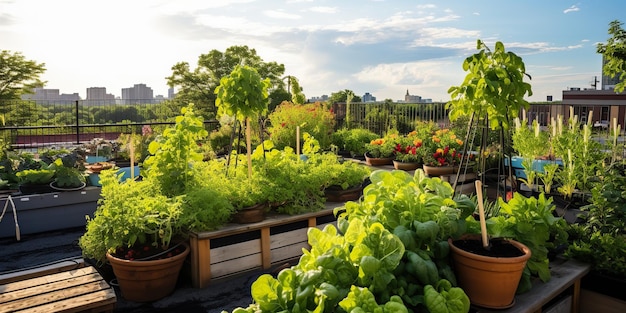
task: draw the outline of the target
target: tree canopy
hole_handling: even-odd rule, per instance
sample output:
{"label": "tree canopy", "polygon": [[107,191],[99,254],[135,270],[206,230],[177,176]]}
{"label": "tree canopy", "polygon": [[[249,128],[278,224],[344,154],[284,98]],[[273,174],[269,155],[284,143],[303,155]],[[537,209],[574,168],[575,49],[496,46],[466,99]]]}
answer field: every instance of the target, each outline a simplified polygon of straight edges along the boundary
{"label": "tree canopy", "polygon": [[32,60],[28,60],[19,52],[13,52],[6,50],[0,50],[0,100],[18,100],[22,94],[32,93],[33,88],[38,87],[42,87],[45,83],[38,77],[45,72],[45,63],[38,63]]}
{"label": "tree canopy", "polygon": [[284,89],[284,83],[282,77],[285,71],[284,65],[276,62],[265,62],[257,53],[255,49],[251,49],[247,46],[231,46],[223,52],[214,49],[206,54],[201,54],[198,59],[196,68],[192,70],[188,62],[179,62],[172,67],[172,76],[166,77],[169,87],[177,87],[176,99],[183,103],[194,103],[197,111],[207,118],[215,117],[216,111],[215,101],[216,99],[215,90],[220,83],[220,79],[230,74],[237,65],[253,67],[263,79],[270,79],[272,90],[279,89]]}
{"label": "tree canopy", "polygon": [[597,46],[597,52],[603,55],[604,59],[603,70],[604,74],[610,77],[617,77],[619,81],[615,86],[614,90],[617,92],[622,92],[626,86],[626,32],[623,28],[623,23],[615,19],[614,21],[610,22],[608,32],[612,36],[608,39],[606,44],[600,42]]}
{"label": "tree canopy", "polygon": [[361,97],[355,95],[353,91],[351,90],[346,89],[336,92],[332,93],[328,101],[329,103],[342,102],[347,102],[348,96],[352,97],[350,101],[350,102],[354,103],[355,102],[362,102]]}

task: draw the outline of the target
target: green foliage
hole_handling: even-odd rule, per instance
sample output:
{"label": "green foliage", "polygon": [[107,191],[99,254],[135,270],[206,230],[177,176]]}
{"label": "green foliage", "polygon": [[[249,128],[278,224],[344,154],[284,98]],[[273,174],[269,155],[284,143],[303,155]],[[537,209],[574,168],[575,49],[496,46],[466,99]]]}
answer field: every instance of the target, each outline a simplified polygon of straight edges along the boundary
{"label": "green foliage", "polygon": [[514,119],[515,127],[512,137],[512,145],[516,152],[523,158],[533,160],[540,157],[547,156],[550,151],[550,141],[549,134],[546,132],[541,130],[537,120],[532,121],[532,130],[529,128],[525,119],[520,121],[519,117]]}
{"label": "green foliage", "polygon": [[291,90],[290,89],[291,97],[291,101],[295,104],[304,104],[306,101],[306,97],[302,91],[302,88],[301,88],[297,78],[293,76],[288,76],[289,82],[290,80]]}
{"label": "green foliage", "polygon": [[150,244],[156,247],[167,247],[175,235],[180,235],[183,227],[180,221],[182,210],[182,197],[169,198],[159,193],[157,188],[148,180],[139,181],[129,180],[120,183],[113,169],[100,172],[101,198],[93,218],[87,217],[86,233],[79,239],[79,244],[85,257],[92,258],[101,263],[105,261],[107,252],[112,252],[119,247],[130,247],[136,244]]}
{"label": "green foliage", "polygon": [[[214,117],[216,113],[214,103],[216,99],[215,91],[222,78],[230,74],[237,65],[249,66],[255,69],[263,79],[268,78],[273,86],[284,86],[282,79],[285,69],[284,65],[273,62],[266,62],[257,54],[256,50],[245,46],[230,46],[223,52],[215,49],[199,56],[196,68],[192,69],[188,62],[179,62],[172,66],[172,75],[166,77],[169,87],[177,87],[176,101],[182,103],[196,103],[200,115],[209,118]],[[172,111],[178,112],[178,109]]]}
{"label": "green foliage", "polygon": [[341,150],[349,151],[353,156],[358,156],[362,157],[366,151],[366,145],[375,139],[379,137],[377,134],[369,130],[361,128],[355,128],[351,129],[343,128],[333,133],[331,137],[332,144],[336,146]]}
{"label": "green foliage", "polygon": [[234,116],[242,122],[247,118],[255,117],[266,112],[268,104],[267,101],[268,94],[267,90],[270,86],[270,82],[269,78],[262,79],[258,72],[253,67],[247,66],[241,66],[237,65],[229,75],[225,76],[220,79],[220,85],[214,90],[217,96],[216,105],[218,108],[218,115],[224,114]]}
{"label": "green foliage", "polygon": [[507,129],[509,119],[518,115],[521,109],[528,109],[529,103],[524,99],[524,95],[532,96],[531,85],[523,81],[525,75],[530,77],[526,72],[523,59],[512,52],[506,52],[502,42],[496,42],[494,51],[490,50],[483,41],[477,39],[477,48],[479,52],[466,58],[463,63],[463,70],[468,72],[460,86],[451,86],[448,91],[452,99],[448,104],[450,119],[454,120],[463,115],[469,115],[474,112],[480,116],[488,116],[491,128],[495,129],[501,125]]}
{"label": "green foliage", "polygon": [[[255,302],[247,308],[238,308],[232,312],[276,312],[285,310],[291,312],[336,312],[340,308],[346,312],[359,312],[357,308],[370,312],[408,312],[399,296],[391,296],[386,299],[375,298],[375,295],[385,290],[387,285],[394,277],[392,271],[398,264],[404,251],[402,243],[379,223],[374,223],[367,227],[360,223],[354,222],[343,235],[338,234],[334,226],[328,226],[323,229],[310,228],[308,232],[310,250],[305,250],[297,265],[281,271],[276,278],[266,274],[259,277],[252,285],[252,296]],[[383,303],[382,308],[377,303]]]}
{"label": "green foliage", "polygon": [[593,269],[612,276],[626,278],[626,177],[623,165],[615,164],[603,169],[604,174],[599,182],[591,191],[592,195],[589,205],[582,207],[586,214],[580,214],[585,222],[578,224],[573,224],[574,240],[568,250],[569,255],[591,264]]}
{"label": "green foliage", "polygon": [[[0,100],[7,100],[20,99],[20,95],[32,93],[32,88],[44,86],[44,82],[40,80],[39,76],[45,72],[45,63],[38,63],[32,60],[28,60],[19,52],[13,52],[6,50],[0,50],[0,87]],[[1,113],[7,113],[7,110],[2,110]]]}
{"label": "green foliage", "polygon": [[84,173],[77,168],[72,165],[74,164],[64,164],[64,159],[59,158],[56,159],[51,167],[54,169],[54,175],[55,177],[54,182],[57,187],[68,188],[78,187],[85,183],[86,179]]}
{"label": "green foliage", "polygon": [[296,142],[297,127],[300,126],[300,134],[308,133],[319,141],[321,149],[328,150],[331,142],[331,136],[334,126],[334,115],[320,103],[314,103],[299,105],[288,102],[284,102],[276,108],[274,112],[270,113],[269,118],[271,125],[268,130],[270,134],[270,138],[279,149],[286,147],[293,147],[295,150]]}
{"label": "green foliage", "polygon": [[52,182],[55,173],[55,169],[42,168],[38,169],[27,169],[17,172],[16,175],[18,179],[20,184],[25,185],[35,185],[46,184]]}
{"label": "green foliage", "polygon": [[602,54],[605,62],[603,65],[603,73],[610,77],[617,77],[619,81],[615,86],[615,92],[622,92],[626,86],[626,32],[623,28],[623,23],[617,20],[615,20],[610,22],[608,32],[611,36],[606,43],[597,43],[597,53]]}
{"label": "green foliage", "polygon": [[184,192],[190,190],[195,182],[194,177],[194,163],[201,162],[203,157],[199,150],[197,141],[206,137],[209,133],[205,130],[201,119],[194,114],[193,105],[190,105],[180,111],[183,115],[176,117],[176,123],[174,127],[168,128],[162,134],[149,144],[148,150],[152,154],[146,158],[144,163],[146,176],[150,179],[155,180],[155,185],[163,194],[171,197],[184,194]]}
{"label": "green foliage", "polygon": [[445,279],[441,279],[435,286],[431,285],[427,285],[424,289],[426,308],[427,306],[429,312],[434,313],[457,313],[468,312],[470,308],[470,301],[468,297],[460,287],[452,287],[451,283]]}

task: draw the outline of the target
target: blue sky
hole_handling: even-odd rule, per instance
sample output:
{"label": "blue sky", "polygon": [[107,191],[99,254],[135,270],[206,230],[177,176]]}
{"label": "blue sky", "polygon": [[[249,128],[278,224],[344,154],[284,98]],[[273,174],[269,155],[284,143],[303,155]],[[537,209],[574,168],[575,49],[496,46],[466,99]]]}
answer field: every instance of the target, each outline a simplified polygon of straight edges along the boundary
{"label": "blue sky", "polygon": [[41,77],[48,82],[45,88],[57,88],[62,93],[78,93],[84,98],[87,87],[106,87],[108,92],[120,97],[122,89],[144,82],[158,94],[167,95],[166,76],[171,75],[171,66],[184,60],[194,68],[199,55],[214,49],[222,51],[233,45],[249,45],[265,60],[286,64],[286,74],[298,77],[307,97],[319,96],[345,89],[353,90],[359,96],[368,91],[379,99],[402,100],[406,91],[436,101],[449,101],[448,88],[462,83],[465,74],[461,67],[464,58],[476,52],[476,39],[482,39],[492,48],[496,41],[502,41],[506,49],[521,56],[532,79],[533,96],[528,101],[544,101],[549,94],[560,101],[562,91],[571,87],[589,88],[595,76],[601,76],[601,56],[596,53],[596,44],[608,40],[608,23],[613,20],[626,21],[623,0],[583,1],[534,0],[514,1],[491,0],[459,1],[446,0],[430,1],[349,0],[345,1],[299,0],[231,0],[211,1],[189,0],[120,0],[98,1],[64,0],[0,0],[0,49],[23,53],[26,58],[45,63],[48,71]]}

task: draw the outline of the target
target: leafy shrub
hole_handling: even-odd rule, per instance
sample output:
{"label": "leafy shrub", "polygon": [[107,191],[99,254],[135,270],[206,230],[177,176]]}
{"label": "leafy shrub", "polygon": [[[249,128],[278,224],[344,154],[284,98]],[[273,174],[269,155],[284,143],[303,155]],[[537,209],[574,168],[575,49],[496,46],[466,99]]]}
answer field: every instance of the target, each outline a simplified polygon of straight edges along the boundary
{"label": "leafy shrub", "polygon": [[314,103],[301,105],[297,105],[289,102],[283,102],[268,116],[271,124],[269,128],[270,138],[279,150],[287,146],[295,148],[296,140],[297,127],[300,126],[300,134],[307,132],[318,140],[322,149],[327,150],[330,148],[332,131],[334,126],[334,115],[320,103]]}

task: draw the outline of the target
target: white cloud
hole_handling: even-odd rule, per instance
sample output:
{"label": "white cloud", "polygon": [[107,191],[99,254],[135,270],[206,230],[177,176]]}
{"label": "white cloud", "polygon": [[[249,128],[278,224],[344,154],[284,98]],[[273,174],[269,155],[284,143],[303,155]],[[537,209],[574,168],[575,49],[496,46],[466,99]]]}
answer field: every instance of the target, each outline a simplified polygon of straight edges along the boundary
{"label": "white cloud", "polygon": [[577,5],[572,5],[572,6],[564,10],[563,13],[566,14],[571,12],[575,12],[580,10],[581,9],[576,6]]}
{"label": "white cloud", "polygon": [[338,9],[337,7],[333,7],[315,6],[317,7],[312,7],[309,9],[308,10],[313,12],[322,13],[337,13]]}
{"label": "white cloud", "polygon": [[271,18],[282,19],[289,19],[293,20],[297,19],[301,19],[301,16],[294,14],[288,13],[281,10],[267,10],[262,13]]}

